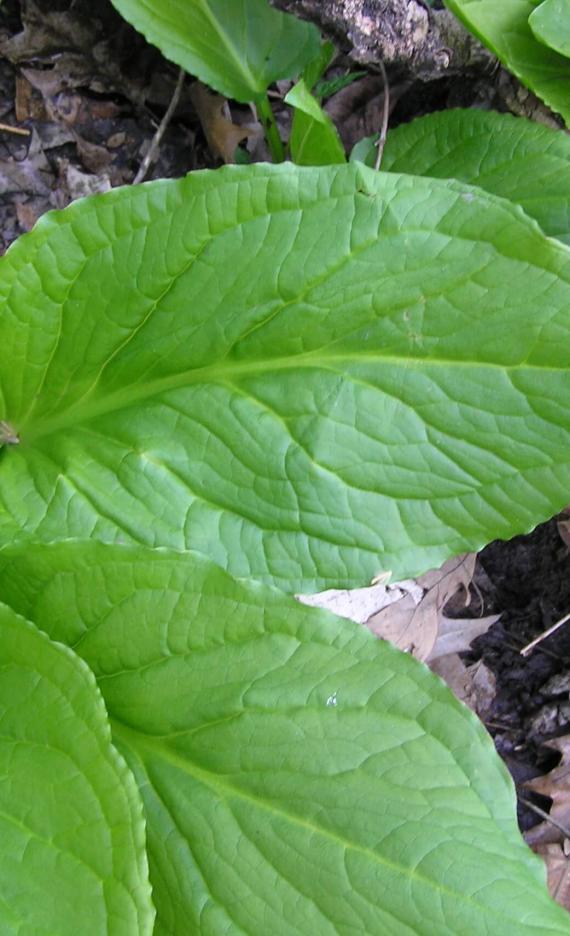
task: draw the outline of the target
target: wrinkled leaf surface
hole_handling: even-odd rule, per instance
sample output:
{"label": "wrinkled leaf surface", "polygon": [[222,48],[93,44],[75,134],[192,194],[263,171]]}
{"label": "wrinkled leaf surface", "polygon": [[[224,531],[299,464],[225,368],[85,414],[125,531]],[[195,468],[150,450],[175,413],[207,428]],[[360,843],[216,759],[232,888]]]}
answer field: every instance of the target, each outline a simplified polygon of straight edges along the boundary
{"label": "wrinkled leaf surface", "polygon": [[[522,206],[526,213],[535,218],[547,234],[570,244],[570,138],[564,133],[509,115],[471,109],[442,111],[420,118],[389,132],[383,155],[382,169],[393,172],[403,172],[439,178],[453,178],[470,183]],[[371,146],[372,165],[376,155],[376,148]]]}
{"label": "wrinkled leaf surface", "polygon": [[516,207],[458,183],[372,172],[355,164],[328,168],[234,167],[112,192],[47,216],[0,261],[1,412],[5,445],[0,455],[0,543],[30,536],[48,541],[74,536],[197,549],[237,575],[259,577],[294,591],[363,585],[384,569],[398,580],[438,566],[450,556],[529,529],[567,504],[570,481],[570,251],[542,234]]}
{"label": "wrinkled leaf surface", "polygon": [[160,936],[187,936],[191,934],[369,934],[375,936],[482,934],[516,931],[521,936],[567,933],[567,916],[547,897],[544,868],[523,843],[516,824],[512,783],[482,726],[426,668],[352,623],[300,604],[271,588],[236,582],[212,563],[193,555],[96,544],[69,543],[0,551],[0,596],[59,640],[74,646],[96,675],[110,715],[114,737],[138,779],[147,817],[150,865]]}
{"label": "wrinkled leaf surface", "polygon": [[108,718],[92,674],[80,659],[67,648],[55,644],[10,609],[0,605],[0,930],[3,934],[32,933],[36,936],[101,936],[149,936],[153,931],[154,910],[150,898],[142,803],[132,775],[111,742]]}

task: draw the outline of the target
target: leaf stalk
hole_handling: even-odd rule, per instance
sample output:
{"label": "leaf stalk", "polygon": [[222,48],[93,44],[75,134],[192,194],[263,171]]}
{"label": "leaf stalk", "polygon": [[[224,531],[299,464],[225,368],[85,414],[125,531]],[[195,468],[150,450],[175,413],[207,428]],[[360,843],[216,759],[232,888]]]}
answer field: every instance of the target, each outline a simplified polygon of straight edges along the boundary
{"label": "leaf stalk", "polygon": [[258,112],[263,125],[266,138],[271,154],[274,163],[280,163],[284,161],[285,157],[285,152],[271,105],[267,93],[258,103]]}

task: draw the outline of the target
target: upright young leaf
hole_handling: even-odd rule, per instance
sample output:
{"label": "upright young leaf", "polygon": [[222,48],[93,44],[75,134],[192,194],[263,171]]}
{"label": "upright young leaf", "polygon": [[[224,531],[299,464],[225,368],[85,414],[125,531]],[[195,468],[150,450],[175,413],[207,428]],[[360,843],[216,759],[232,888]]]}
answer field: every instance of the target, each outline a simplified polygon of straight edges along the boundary
{"label": "upright young leaf", "polygon": [[570,0],[543,0],[529,16],[529,24],[533,33],[538,40],[565,57],[570,57]]}
{"label": "upright young leaf", "polygon": [[[425,116],[389,132],[384,151],[382,169],[392,172],[403,172],[439,178],[456,178],[521,205],[527,214],[536,219],[546,233],[570,245],[570,137],[564,133],[509,115],[472,109],[443,111]],[[373,147],[372,158],[377,153]]]}
{"label": "upright young leaf", "polygon": [[318,55],[321,43],[318,31],[313,25],[277,10],[264,0],[143,0],[111,0],[124,17],[168,58],[225,96],[244,102],[255,100],[264,96],[268,86],[277,79],[296,77],[307,63]]}
{"label": "upright young leaf", "polygon": [[54,643],[10,609],[0,605],[0,931],[4,934],[29,933],[38,936],[102,936],[151,936],[155,914],[150,897],[142,804],[131,772],[112,744],[106,712],[91,671],[70,649]]}
{"label": "upright young leaf", "polygon": [[87,543],[0,550],[0,596],[57,638],[75,647],[96,674],[110,714],[113,735],[136,775],[145,804],[158,936],[247,934],[276,936],[367,933],[371,936],[477,936],[513,932],[520,936],[561,936],[568,932],[568,915],[547,897],[544,867],[523,843],[516,824],[512,783],[481,724],[425,667],[353,623],[300,604],[270,588],[236,582],[212,563],[193,555]]}
{"label": "upright young leaf", "polygon": [[289,146],[292,160],[298,165],[331,165],[345,162],[346,158],[343,145],[336,129],[330,117],[322,108],[317,100],[311,93],[305,81],[301,79],[293,86],[284,99],[294,110]]}
{"label": "upright young leaf", "polygon": [[445,0],[446,4],[480,40],[496,54],[506,68],[512,72],[553,110],[562,115],[566,123],[570,125],[570,61],[535,39],[528,19],[537,6],[537,0]]}
{"label": "upright young leaf", "polygon": [[238,576],[257,576],[293,591],[366,584],[382,568],[403,579],[496,538],[525,531],[566,505],[570,486],[570,250],[548,238],[516,206],[456,183],[370,171],[355,164],[315,169],[281,166],[234,167],[107,193],[45,217],[0,260],[0,415],[6,444],[0,460],[0,544],[31,536],[45,541],[84,536],[199,550]]}

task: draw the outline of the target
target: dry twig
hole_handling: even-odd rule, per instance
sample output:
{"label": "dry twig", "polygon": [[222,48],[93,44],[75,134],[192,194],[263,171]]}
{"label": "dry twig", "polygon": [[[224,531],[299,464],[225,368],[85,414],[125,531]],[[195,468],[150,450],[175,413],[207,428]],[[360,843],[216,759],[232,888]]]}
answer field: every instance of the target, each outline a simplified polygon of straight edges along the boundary
{"label": "dry twig", "polygon": [[144,180],[151,164],[155,157],[161,142],[162,138],[175,111],[179,101],[185,76],[185,71],[181,67],[175,88],[170,103],[155,133],[148,150],[133,180],[133,184],[138,184]]}
{"label": "dry twig", "polygon": [[0,123],[0,131],[7,132],[19,135],[25,136],[29,136],[31,132],[29,129],[25,128],[17,127],[4,123]]}
{"label": "dry twig", "polygon": [[383,112],[382,115],[382,124],[379,137],[377,143],[377,154],[374,168],[376,172],[380,170],[383,153],[387,135],[389,115],[390,99],[389,83],[384,63],[380,60],[379,65],[381,70],[384,86]]}
{"label": "dry twig", "polygon": [[531,801],[519,795],[519,801],[529,808],[542,818],[544,821],[548,822],[557,828],[570,841],[570,830],[560,823],[549,814]]}
{"label": "dry twig", "polygon": [[564,624],[570,619],[570,613],[562,618],[548,629],[538,636],[532,641],[526,645],[519,651],[522,656],[528,656],[533,649],[540,643],[554,633]]}

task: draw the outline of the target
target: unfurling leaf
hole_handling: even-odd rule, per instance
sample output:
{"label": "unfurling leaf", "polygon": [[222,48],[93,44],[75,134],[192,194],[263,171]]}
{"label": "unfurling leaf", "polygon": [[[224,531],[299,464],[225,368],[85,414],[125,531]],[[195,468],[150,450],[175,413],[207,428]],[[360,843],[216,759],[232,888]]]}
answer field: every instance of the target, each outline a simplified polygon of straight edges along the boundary
{"label": "unfurling leaf", "polygon": [[312,94],[304,81],[300,80],[286,95],[285,102],[292,106],[294,110],[290,141],[291,158],[297,165],[329,165],[347,162],[343,146],[337,131],[331,119]]}

